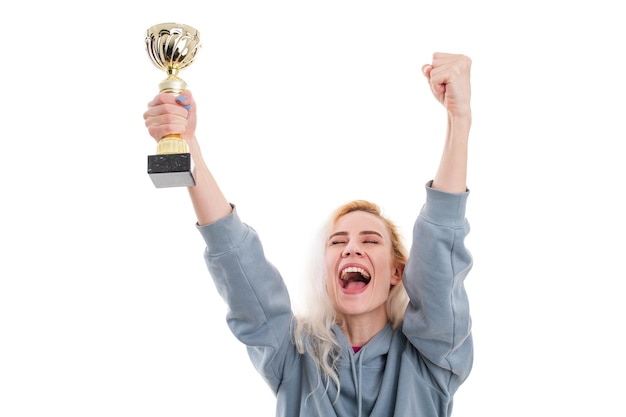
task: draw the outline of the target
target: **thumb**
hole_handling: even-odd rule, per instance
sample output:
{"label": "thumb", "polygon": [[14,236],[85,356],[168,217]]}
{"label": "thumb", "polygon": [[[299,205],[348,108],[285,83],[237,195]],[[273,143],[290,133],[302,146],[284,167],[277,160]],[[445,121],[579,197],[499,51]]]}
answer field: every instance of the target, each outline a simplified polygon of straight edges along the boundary
{"label": "thumb", "polygon": [[429,64],[425,64],[422,68],[422,72],[427,78],[431,87],[432,92],[436,95],[440,95],[445,93],[446,89],[446,85],[442,80],[437,78],[442,78],[435,76],[434,79],[431,75],[432,69],[433,71],[433,66]]}
{"label": "thumb", "polygon": [[428,64],[424,64],[422,67],[422,71],[425,77],[429,79],[430,79],[430,72],[432,69],[432,65]]}

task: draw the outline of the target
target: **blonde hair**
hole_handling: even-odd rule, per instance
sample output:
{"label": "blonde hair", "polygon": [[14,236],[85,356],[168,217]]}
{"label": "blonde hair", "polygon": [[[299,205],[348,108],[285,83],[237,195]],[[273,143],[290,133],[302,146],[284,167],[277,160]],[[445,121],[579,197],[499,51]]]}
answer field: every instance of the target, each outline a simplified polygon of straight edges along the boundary
{"label": "blonde hair", "polygon": [[[297,317],[295,331],[295,342],[298,350],[301,354],[308,350],[311,354],[319,372],[318,387],[322,377],[327,390],[331,381],[337,385],[337,396],[339,395],[340,385],[336,365],[341,353],[339,343],[332,329],[339,319],[331,302],[326,289],[326,280],[323,260],[326,240],[336,222],[343,216],[352,212],[361,211],[373,214],[383,221],[391,238],[393,261],[398,268],[403,271],[407,261],[408,255],[397,227],[391,220],[384,216],[380,207],[372,202],[361,200],[354,200],[343,205],[336,209],[330,217],[322,231],[314,256],[315,262],[310,270],[309,289],[306,293],[307,314]],[[391,290],[386,305],[387,317],[395,330],[402,322],[409,299],[401,279]]]}

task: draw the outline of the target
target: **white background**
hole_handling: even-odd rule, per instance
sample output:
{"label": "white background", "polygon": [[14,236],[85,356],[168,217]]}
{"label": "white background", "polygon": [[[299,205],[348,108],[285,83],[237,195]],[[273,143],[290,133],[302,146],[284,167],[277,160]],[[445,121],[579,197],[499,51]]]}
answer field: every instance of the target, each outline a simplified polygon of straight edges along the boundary
{"label": "white background", "polygon": [[625,28],[617,1],[533,1],[513,3],[490,1],[267,1],[16,2],[3,16],[1,121],[2,125],[0,299],[0,416],[145,416],[274,415],[274,398],[225,324],[225,306],[217,295],[202,259],[203,246],[185,189],[155,189],[146,173],[146,157],[157,149],[144,127],[142,115],[165,75],[148,60],[143,41],[147,27],[169,21],[190,24],[200,30],[203,46],[192,65],[181,74],[195,94],[200,115],[198,133],[208,163],[244,220],[259,230],[269,257],[280,268],[298,303],[298,288],[317,227],[333,207],[356,197],[377,201],[407,236],[425,197],[423,186],[436,170],[445,131],[445,111],[432,97],[419,70],[435,51],[463,53],[473,58],[473,123],[470,152],[468,217],[473,229],[467,241],[476,263],[466,283],[472,305],[476,354],[473,373],[457,394],[454,416],[623,415],[624,336],[624,166]]}

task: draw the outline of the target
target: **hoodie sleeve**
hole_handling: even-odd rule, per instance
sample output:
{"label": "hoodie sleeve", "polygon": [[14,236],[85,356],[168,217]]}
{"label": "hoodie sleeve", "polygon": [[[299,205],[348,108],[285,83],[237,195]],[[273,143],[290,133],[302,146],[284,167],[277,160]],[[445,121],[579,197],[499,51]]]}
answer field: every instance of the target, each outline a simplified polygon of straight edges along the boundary
{"label": "hoodie sleeve", "polygon": [[227,323],[234,335],[248,347],[248,352],[254,365],[271,387],[275,390],[279,385],[285,358],[285,352],[289,344],[292,315],[290,300],[287,289],[279,272],[265,257],[261,243],[255,230],[241,221],[234,206],[230,215],[211,224],[203,226],[197,226],[206,244],[204,257],[219,294],[227,304]]}
{"label": "hoodie sleeve", "polygon": [[465,217],[465,209],[469,191],[462,193],[447,193],[431,188],[429,182],[426,187],[427,199],[414,225],[412,246],[404,275],[404,283],[410,299],[403,325],[403,331],[418,352],[426,361],[439,383],[451,391],[455,391],[470,373],[473,360],[473,346],[471,334],[471,322],[468,299],[464,286],[464,281],[472,266],[472,258],[464,243],[465,238],[469,232],[469,224]]}

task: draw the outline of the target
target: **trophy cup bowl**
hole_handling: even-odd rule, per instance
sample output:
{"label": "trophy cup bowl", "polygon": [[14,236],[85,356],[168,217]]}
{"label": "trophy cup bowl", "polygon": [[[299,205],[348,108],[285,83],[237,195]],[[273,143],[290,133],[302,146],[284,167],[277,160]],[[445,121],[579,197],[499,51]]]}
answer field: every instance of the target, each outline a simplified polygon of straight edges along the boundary
{"label": "trophy cup bowl", "polygon": [[[145,38],[146,48],[149,58],[155,66],[165,72],[167,76],[159,85],[159,91],[177,95],[188,88],[186,82],[178,76],[179,72],[193,63],[197,52],[201,46],[199,32],[191,26],[177,23],[162,23],[151,27],[147,29]],[[148,172],[156,188],[196,185],[192,172],[192,161],[187,144],[179,134],[172,134],[161,138],[158,142],[156,155],[148,155]]]}

